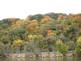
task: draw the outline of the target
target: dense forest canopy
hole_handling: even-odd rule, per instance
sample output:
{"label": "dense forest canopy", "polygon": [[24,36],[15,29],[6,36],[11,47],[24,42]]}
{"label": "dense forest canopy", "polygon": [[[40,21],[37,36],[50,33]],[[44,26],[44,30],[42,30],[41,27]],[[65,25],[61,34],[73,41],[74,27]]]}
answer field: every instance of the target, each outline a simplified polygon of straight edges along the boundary
{"label": "dense forest canopy", "polygon": [[67,44],[69,46],[69,50],[75,49],[75,45],[77,40],[81,35],[81,14],[70,14],[68,15],[64,13],[46,13],[48,14],[43,14],[29,15],[26,19],[14,18],[6,18],[1,20],[0,23],[0,43],[5,44],[3,45],[8,44],[9,44],[13,47],[20,46],[20,47],[24,45],[25,43],[29,43],[34,41],[36,43],[40,43],[36,45],[40,46],[39,47],[39,48],[43,48],[44,49],[49,48],[50,52],[51,50],[50,46],[55,46],[59,41],[60,40],[63,42],[61,43]]}

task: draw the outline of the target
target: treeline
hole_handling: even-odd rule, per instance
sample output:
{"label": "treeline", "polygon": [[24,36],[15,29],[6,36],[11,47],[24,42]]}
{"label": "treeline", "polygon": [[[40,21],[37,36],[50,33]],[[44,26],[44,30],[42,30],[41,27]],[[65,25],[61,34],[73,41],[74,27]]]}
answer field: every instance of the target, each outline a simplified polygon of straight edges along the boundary
{"label": "treeline", "polygon": [[[26,43],[27,44],[34,42],[34,43],[38,48],[43,49],[48,49],[49,51],[53,51],[52,50],[55,46],[57,50],[60,51],[60,50],[65,52],[60,52],[64,54],[68,51],[66,50],[74,50],[76,49],[77,43],[78,45],[77,40],[79,39],[80,39],[81,36],[81,14],[69,14],[69,15],[62,13],[46,13],[48,14],[43,14],[29,15],[28,17],[24,19],[16,18],[10,18],[2,19],[0,22],[0,43],[4,45],[9,44],[11,44],[9,45],[13,48],[17,47],[21,47],[22,49],[22,45],[23,47]],[[78,50],[79,52],[81,51],[81,47],[80,46],[81,46],[81,43],[80,45],[78,49],[76,51]],[[79,42],[80,44],[81,42],[81,40],[79,40]]]}

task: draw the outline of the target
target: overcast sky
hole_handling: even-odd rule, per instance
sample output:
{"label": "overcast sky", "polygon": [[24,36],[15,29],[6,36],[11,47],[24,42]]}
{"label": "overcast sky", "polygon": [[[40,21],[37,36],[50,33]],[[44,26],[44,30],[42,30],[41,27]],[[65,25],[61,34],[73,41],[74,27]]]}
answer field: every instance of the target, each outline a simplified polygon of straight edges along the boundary
{"label": "overcast sky", "polygon": [[16,18],[14,17],[21,18],[25,18],[29,15],[42,13],[41,14],[52,12],[60,13],[58,12],[63,13],[68,13],[66,14],[71,13],[81,13],[81,0],[0,0],[0,19],[6,18],[10,17],[9,18],[11,17]]}

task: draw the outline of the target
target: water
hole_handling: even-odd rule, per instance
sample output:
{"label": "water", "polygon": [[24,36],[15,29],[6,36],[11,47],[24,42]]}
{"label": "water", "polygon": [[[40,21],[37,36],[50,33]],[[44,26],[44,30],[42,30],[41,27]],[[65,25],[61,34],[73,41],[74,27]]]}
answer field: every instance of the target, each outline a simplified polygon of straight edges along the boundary
{"label": "water", "polygon": [[69,57],[56,57],[52,59],[50,58],[41,58],[43,59],[39,58],[40,59],[33,58],[27,59],[29,58],[19,59],[20,58],[16,59],[12,59],[4,58],[6,59],[2,58],[1,57],[0,61],[81,61],[81,58]]}

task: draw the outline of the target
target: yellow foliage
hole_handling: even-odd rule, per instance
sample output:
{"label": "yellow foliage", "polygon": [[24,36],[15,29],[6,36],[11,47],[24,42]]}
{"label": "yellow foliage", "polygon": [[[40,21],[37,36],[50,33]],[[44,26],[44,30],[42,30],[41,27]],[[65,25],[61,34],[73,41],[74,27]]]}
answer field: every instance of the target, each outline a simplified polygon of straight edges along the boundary
{"label": "yellow foliage", "polygon": [[41,35],[30,35],[32,34],[28,35],[28,40],[31,41],[35,41],[33,40],[37,41],[35,40],[40,40],[44,37]]}
{"label": "yellow foliage", "polygon": [[28,35],[28,37],[29,41],[33,41],[34,39],[35,38],[39,36],[35,35],[30,35],[32,34]]}
{"label": "yellow foliage", "polygon": [[33,35],[28,35],[28,37],[29,41],[33,39]]}
{"label": "yellow foliage", "polygon": [[64,43],[60,40],[58,40],[57,42],[56,40],[56,45],[62,44]]}
{"label": "yellow foliage", "polygon": [[81,42],[81,36],[80,36],[77,41],[78,43]]}
{"label": "yellow foliage", "polygon": [[24,44],[23,40],[18,39],[13,42],[13,47],[15,47],[20,46]]}

